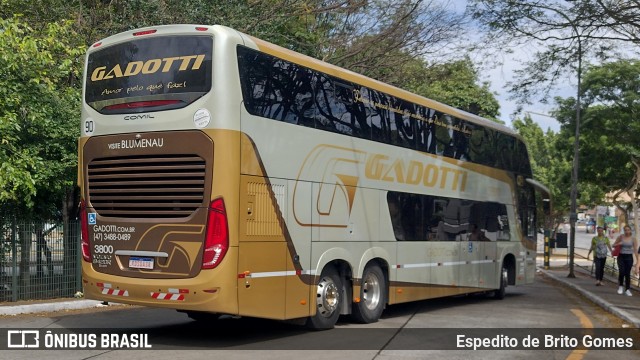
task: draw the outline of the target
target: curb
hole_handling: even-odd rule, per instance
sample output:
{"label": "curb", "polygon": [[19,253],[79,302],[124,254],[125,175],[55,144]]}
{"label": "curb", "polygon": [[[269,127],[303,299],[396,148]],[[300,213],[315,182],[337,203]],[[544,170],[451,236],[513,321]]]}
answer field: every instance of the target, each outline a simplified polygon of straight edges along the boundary
{"label": "curb", "polygon": [[0,316],[13,316],[23,314],[38,313],[53,312],[67,310],[75,310],[109,306],[114,305],[121,305],[116,303],[109,303],[109,305],[103,305],[102,301],[92,300],[71,300],[73,301],[68,301],[45,303],[9,306],[0,306]]}
{"label": "curb", "polygon": [[640,328],[640,319],[626,311],[621,309],[600,297],[571,282],[564,278],[559,277],[543,269],[537,269],[546,276],[556,281],[577,291],[607,311],[629,323],[633,324],[633,327]]}

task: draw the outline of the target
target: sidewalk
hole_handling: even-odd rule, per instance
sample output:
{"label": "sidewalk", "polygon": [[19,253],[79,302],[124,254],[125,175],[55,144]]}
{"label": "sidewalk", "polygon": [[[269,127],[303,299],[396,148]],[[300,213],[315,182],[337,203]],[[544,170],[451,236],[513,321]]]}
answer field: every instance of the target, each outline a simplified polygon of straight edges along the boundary
{"label": "sidewalk", "polygon": [[636,284],[632,281],[632,297],[617,294],[618,285],[617,280],[607,274],[604,278],[604,286],[596,286],[594,277],[586,269],[576,266],[574,269],[575,278],[568,278],[568,269],[539,270],[546,276],[556,281],[577,291],[607,311],[627,322],[635,328],[640,328],[640,293]]}
{"label": "sidewalk", "polygon": [[103,302],[95,300],[77,299],[63,299],[62,301],[58,300],[42,301],[32,303],[28,302],[24,302],[19,304],[11,303],[0,304],[0,316],[11,316],[36,313],[45,313],[69,310],[76,310],[121,305],[116,303],[103,304]]}

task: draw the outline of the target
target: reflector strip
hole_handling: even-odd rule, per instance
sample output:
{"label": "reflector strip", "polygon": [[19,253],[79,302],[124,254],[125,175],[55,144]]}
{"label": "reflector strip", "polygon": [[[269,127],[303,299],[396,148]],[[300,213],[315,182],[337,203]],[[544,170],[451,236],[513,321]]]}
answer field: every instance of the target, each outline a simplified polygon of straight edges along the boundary
{"label": "reflector strip", "polygon": [[106,288],[102,288],[102,294],[105,295],[121,296],[128,297],[129,295],[128,291],[126,290],[112,289]]}
{"label": "reflector strip", "polygon": [[169,293],[176,294],[184,294],[189,293],[189,290],[187,289],[169,288],[168,291]]}
{"label": "reflector strip", "polygon": [[[497,263],[497,260],[493,259],[487,259],[485,260],[459,261],[447,262],[420,263],[408,264],[397,264],[392,267],[399,269],[424,268],[432,267],[464,265]],[[259,278],[278,277],[289,276],[312,275],[316,275],[316,270],[294,270],[292,271],[284,271],[262,272],[248,272],[238,274],[238,279],[251,278]]]}
{"label": "reflector strip", "polygon": [[184,295],[182,294],[161,293],[159,293],[151,292],[150,294],[152,298],[159,300],[164,300],[183,301],[184,299]]}
{"label": "reflector strip", "polygon": [[495,263],[498,261],[491,259],[486,260],[461,261],[451,262],[442,262],[426,263],[404,264],[399,264],[395,265],[395,268],[402,269],[402,268],[406,269],[413,268],[422,268],[444,266],[465,265],[476,264],[480,264]]}
{"label": "reflector strip", "polygon": [[238,274],[238,278],[263,278],[274,277],[293,276],[310,275],[314,275],[316,271],[314,270],[294,270],[292,271],[281,271],[267,272],[263,272],[253,273],[255,272],[247,273],[242,273]]}

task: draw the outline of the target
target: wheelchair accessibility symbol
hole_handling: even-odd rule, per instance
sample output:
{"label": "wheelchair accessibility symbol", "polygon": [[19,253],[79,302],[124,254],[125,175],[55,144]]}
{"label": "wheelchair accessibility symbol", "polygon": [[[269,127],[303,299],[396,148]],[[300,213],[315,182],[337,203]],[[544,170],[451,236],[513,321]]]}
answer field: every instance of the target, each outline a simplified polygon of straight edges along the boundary
{"label": "wheelchair accessibility symbol", "polygon": [[96,214],[94,213],[89,213],[87,214],[88,218],[88,224],[91,225],[95,225],[96,223]]}

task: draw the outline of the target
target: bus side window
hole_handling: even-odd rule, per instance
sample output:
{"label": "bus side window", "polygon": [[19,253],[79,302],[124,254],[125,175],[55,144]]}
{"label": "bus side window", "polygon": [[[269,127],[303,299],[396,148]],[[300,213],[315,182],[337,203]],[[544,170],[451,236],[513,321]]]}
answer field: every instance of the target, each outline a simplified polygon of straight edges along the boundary
{"label": "bus side window", "polygon": [[291,68],[290,79],[291,83],[289,87],[290,91],[282,92],[289,96],[290,109],[288,116],[285,120],[287,122],[298,124],[308,127],[314,127],[314,117],[316,112],[312,86],[311,85],[311,71],[305,68],[296,65]]}
{"label": "bus side window", "polygon": [[421,106],[417,105],[415,109],[417,116],[420,120],[416,121],[417,149],[424,152],[435,154],[436,146],[436,139],[435,137],[436,125],[428,120],[433,114],[434,110]]}
{"label": "bus side window", "polygon": [[405,101],[401,101],[395,98],[392,98],[393,103],[392,104],[390,127],[390,131],[393,144],[397,146],[414,149],[416,148],[415,124],[415,120],[410,117],[413,112],[413,106],[409,103]]}
{"label": "bus side window", "polygon": [[316,128],[348,135],[354,135],[354,129],[351,115],[346,106],[347,100],[350,95],[346,85],[340,86],[336,84],[336,79],[321,73],[316,73],[314,82],[315,86],[315,101],[317,106],[316,121]]}

